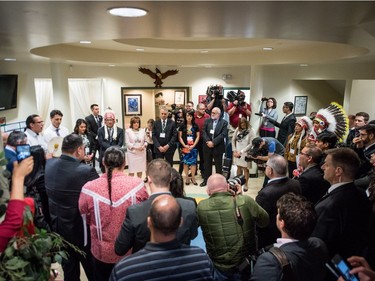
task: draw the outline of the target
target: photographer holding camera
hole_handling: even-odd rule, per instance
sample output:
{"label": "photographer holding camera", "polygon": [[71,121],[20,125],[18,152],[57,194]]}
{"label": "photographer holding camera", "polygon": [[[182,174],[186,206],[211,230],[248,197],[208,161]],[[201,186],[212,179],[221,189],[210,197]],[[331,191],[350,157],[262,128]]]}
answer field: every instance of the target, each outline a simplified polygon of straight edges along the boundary
{"label": "photographer holding camera", "polygon": [[227,97],[230,102],[228,106],[228,113],[230,122],[229,122],[232,127],[233,127],[233,131],[238,127],[239,121],[242,117],[251,117],[251,113],[252,113],[250,104],[246,103],[245,98],[245,93],[242,91],[238,90],[237,94],[233,91],[230,91],[227,96]]}
{"label": "photographer holding camera", "polygon": [[268,226],[269,217],[266,211],[259,206],[251,197],[237,193],[228,187],[240,189],[240,183],[244,183],[239,177],[236,185],[235,181],[229,185],[223,175],[219,174],[214,174],[208,178],[207,187],[207,194],[211,197],[201,201],[198,205],[198,217],[206,244],[207,252],[217,270],[214,280],[248,280],[250,272],[240,271],[239,266],[244,262],[246,257],[256,252],[256,245],[255,226],[264,227]]}
{"label": "photographer holding camera", "polygon": [[212,86],[208,87],[206,92],[207,98],[206,97],[207,113],[211,115],[211,110],[216,107],[217,107],[221,110],[221,114],[220,117],[222,118],[224,114],[224,112],[227,112],[227,106],[226,101],[224,98],[223,87],[220,85],[214,85],[216,86]]}
{"label": "photographer holding camera", "polygon": [[266,107],[262,109],[260,113],[256,113],[256,115],[261,116],[262,116],[262,122],[259,130],[260,132],[260,136],[263,137],[273,137],[273,139],[276,135],[274,122],[270,122],[270,120],[277,121],[278,118],[278,114],[276,110],[277,104],[275,98],[261,98],[262,104],[265,100],[266,102]]}

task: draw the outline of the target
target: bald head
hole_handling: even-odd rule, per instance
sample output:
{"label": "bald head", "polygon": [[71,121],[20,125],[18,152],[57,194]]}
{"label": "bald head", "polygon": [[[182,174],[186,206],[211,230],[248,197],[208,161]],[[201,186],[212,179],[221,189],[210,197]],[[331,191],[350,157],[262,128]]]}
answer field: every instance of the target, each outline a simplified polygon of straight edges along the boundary
{"label": "bald head", "polygon": [[207,185],[207,191],[208,195],[212,195],[214,193],[220,192],[224,192],[228,191],[228,184],[226,179],[223,175],[219,174],[213,174],[208,178]]}
{"label": "bald head", "polygon": [[152,226],[151,231],[156,231],[161,233],[165,235],[170,235],[175,233],[180,225],[181,221],[181,217],[182,213],[180,205],[174,197],[170,195],[159,195],[153,200],[150,211],[149,216],[150,222]]}

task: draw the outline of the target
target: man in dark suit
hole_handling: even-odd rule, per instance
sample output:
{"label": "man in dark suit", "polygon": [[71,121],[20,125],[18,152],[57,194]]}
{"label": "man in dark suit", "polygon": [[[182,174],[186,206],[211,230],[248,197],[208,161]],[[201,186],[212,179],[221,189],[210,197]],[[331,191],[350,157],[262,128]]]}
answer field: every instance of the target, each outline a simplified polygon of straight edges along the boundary
{"label": "man in dark suit", "polygon": [[102,125],[103,118],[99,113],[99,106],[96,104],[91,104],[90,108],[92,112],[90,115],[85,117],[86,123],[87,121],[88,129],[91,133],[92,132],[93,137],[95,146],[94,150],[91,152],[95,155],[94,156],[92,160],[94,168],[95,166],[95,158],[96,152],[99,148],[99,144],[97,138],[98,129],[103,126]]}
{"label": "man in dark suit", "polygon": [[70,134],[63,139],[62,148],[62,154],[60,158],[52,158],[47,161],[45,171],[45,184],[48,196],[52,228],[56,232],[68,241],[78,247],[85,252],[86,257],[79,254],[70,248],[67,249],[69,256],[62,264],[65,280],[76,281],[80,281],[80,261],[89,280],[94,280],[92,265],[92,258],[90,248],[90,244],[84,245],[85,241],[90,241],[90,237],[84,237],[84,231],[83,222],[78,207],[78,202],[82,186],[87,182],[98,178],[98,174],[93,167],[81,163],[85,154],[83,141],[81,137],[75,134]]}
{"label": "man in dark suit", "polygon": [[222,167],[223,155],[225,152],[225,140],[227,137],[227,132],[228,122],[220,118],[221,111],[217,106],[211,110],[211,117],[205,120],[202,132],[203,145],[204,167],[204,179],[200,186],[204,187],[207,183],[207,179],[211,176],[212,172],[212,165],[214,159],[216,173],[222,174]]}
{"label": "man in dark suit", "polygon": [[175,122],[172,120],[167,118],[168,112],[165,107],[160,107],[160,120],[155,120],[152,132],[152,136],[154,144],[154,148],[155,158],[160,158],[165,159],[173,167],[173,157],[176,149],[177,133]]}
{"label": "man in dark suit", "polygon": [[[131,248],[133,254],[143,248],[150,239],[150,231],[147,225],[147,219],[152,202],[157,196],[164,194],[170,194],[169,187],[171,179],[172,168],[166,160],[158,158],[150,162],[147,169],[147,175],[151,193],[149,199],[138,204],[130,206],[127,210],[125,219],[115,243],[115,251],[117,255],[125,255]],[[189,245],[191,240],[192,240],[198,235],[198,222],[195,201],[181,198],[176,198],[180,205],[182,210],[183,223],[179,228],[177,232],[177,240],[181,243]]]}
{"label": "man in dark suit", "polygon": [[265,228],[258,228],[258,248],[261,248],[270,245],[280,237],[280,233],[276,226],[277,207],[276,204],[277,200],[283,195],[289,192],[297,194],[301,193],[299,182],[297,180],[288,178],[287,173],[287,168],[288,164],[284,157],[276,154],[270,156],[267,162],[265,173],[269,179],[268,183],[260,190],[256,198],[256,202],[269,213],[270,221],[269,226]]}
{"label": "man in dark suit", "polygon": [[104,174],[105,169],[102,160],[106,149],[112,146],[118,146],[122,147],[124,144],[124,132],[122,128],[116,126],[116,118],[114,112],[111,110],[106,110],[104,117],[104,123],[106,124],[98,129],[98,136],[97,134],[100,149],[99,150],[99,160],[101,169]]}
{"label": "man in dark suit", "polygon": [[325,264],[328,260],[328,251],[324,242],[318,238],[309,238],[316,224],[316,214],[313,205],[302,197],[292,193],[288,193],[280,198],[277,202],[278,213],[276,223],[277,227],[281,233],[281,239],[275,241],[274,247],[280,249],[285,255],[291,267],[291,271],[293,278],[289,277],[287,271],[282,269],[278,261],[273,254],[271,250],[264,253],[259,256],[256,263],[250,280],[253,281],[259,280],[276,281],[300,280],[309,281],[323,280],[326,275],[326,271]]}
{"label": "man in dark suit", "polygon": [[274,124],[277,127],[279,127],[279,131],[278,133],[277,140],[285,147],[288,136],[294,132],[295,125],[296,121],[296,118],[292,111],[293,111],[293,106],[294,106],[292,102],[285,102],[282,109],[285,114],[284,118],[282,120],[279,124],[276,120],[270,119],[269,118],[269,122]]}
{"label": "man in dark suit", "polygon": [[330,185],[323,177],[323,172],[320,167],[321,159],[322,161],[323,154],[322,150],[314,144],[307,144],[301,151],[299,154],[299,165],[303,168],[303,172],[301,174],[297,179],[300,183],[302,195],[306,197],[310,201],[314,204],[318,202],[326,193]]}
{"label": "man in dark suit", "polygon": [[322,168],[324,172],[324,179],[328,181],[331,185],[327,193],[315,206],[318,217],[317,224],[312,234],[313,237],[317,237],[323,240],[327,245],[331,259],[337,252],[345,259],[353,255],[362,255],[368,243],[368,239],[371,211],[370,203],[365,193],[354,185],[353,181],[358,170],[360,161],[356,153],[351,148],[337,148],[326,151],[327,156],[324,164]]}

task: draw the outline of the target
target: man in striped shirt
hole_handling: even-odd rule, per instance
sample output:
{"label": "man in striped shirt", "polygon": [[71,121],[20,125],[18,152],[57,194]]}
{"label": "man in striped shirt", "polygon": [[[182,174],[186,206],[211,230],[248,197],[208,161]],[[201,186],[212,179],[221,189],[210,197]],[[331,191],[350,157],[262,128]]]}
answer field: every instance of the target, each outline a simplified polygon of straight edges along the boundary
{"label": "man in striped shirt", "polygon": [[182,222],[181,209],[180,205],[176,199],[170,195],[166,194],[164,195],[159,195],[152,203],[149,215],[147,219],[147,224],[151,234],[151,238],[144,248],[134,254],[126,257],[116,264],[111,275],[110,280],[137,280],[193,280],[213,280],[214,267],[204,250],[198,247],[185,245],[179,243],[176,238],[176,232]]}

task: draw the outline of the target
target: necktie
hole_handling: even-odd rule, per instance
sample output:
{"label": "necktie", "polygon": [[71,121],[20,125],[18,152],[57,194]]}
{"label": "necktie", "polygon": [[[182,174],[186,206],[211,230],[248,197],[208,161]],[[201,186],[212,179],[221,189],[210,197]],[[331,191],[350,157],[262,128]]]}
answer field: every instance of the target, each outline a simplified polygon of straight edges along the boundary
{"label": "necktie", "polygon": [[164,131],[166,126],[166,122],[167,121],[163,120],[162,125],[162,131]]}
{"label": "necktie", "polygon": [[112,142],[112,140],[113,134],[112,136],[113,132],[112,134],[113,130],[114,129],[110,128],[108,130],[109,137],[109,141]]}
{"label": "necktie", "polygon": [[213,125],[213,130],[214,132],[217,124],[217,120],[214,120]]}
{"label": "necktie", "polygon": [[60,136],[59,130],[61,129],[57,128],[56,127],[56,132],[57,136]]}

